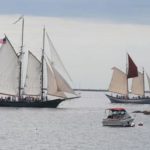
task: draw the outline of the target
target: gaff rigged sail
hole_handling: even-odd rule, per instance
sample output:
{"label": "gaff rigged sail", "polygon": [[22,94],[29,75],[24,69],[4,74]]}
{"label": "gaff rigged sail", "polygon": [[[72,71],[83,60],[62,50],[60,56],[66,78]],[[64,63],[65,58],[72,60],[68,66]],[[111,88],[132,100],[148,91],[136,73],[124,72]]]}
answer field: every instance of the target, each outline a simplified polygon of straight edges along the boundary
{"label": "gaff rigged sail", "polygon": [[138,71],[137,67],[129,55],[128,53],[128,65],[127,78],[131,78],[139,76],[138,75]]}

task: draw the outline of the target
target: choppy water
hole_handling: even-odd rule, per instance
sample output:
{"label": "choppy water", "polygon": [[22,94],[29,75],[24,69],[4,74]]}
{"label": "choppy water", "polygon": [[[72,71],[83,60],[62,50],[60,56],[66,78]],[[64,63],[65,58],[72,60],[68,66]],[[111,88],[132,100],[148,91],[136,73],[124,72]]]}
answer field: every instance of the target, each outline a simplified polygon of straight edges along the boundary
{"label": "choppy water", "polygon": [[[135,118],[135,122],[136,126],[132,128],[105,127],[102,126],[102,120],[104,116],[104,110],[109,107],[125,107],[129,113],[135,110],[150,110],[150,105],[146,105],[116,104],[111,104],[108,99],[104,95],[104,93],[96,92],[82,92],[82,98],[70,101],[63,102],[59,107],[59,109],[54,109],[44,108],[40,109],[30,108],[0,108],[0,150],[150,150],[150,115],[136,114],[136,116],[132,114]],[[140,126],[136,125],[140,122],[144,122],[144,126]]]}

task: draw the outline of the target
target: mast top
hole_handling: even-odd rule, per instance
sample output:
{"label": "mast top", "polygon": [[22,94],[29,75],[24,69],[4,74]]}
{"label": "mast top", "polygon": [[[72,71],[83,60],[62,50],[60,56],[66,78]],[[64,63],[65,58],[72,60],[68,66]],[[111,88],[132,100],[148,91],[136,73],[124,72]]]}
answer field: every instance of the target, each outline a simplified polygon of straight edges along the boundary
{"label": "mast top", "polygon": [[44,53],[45,47],[45,25],[43,28],[43,48],[42,49]]}
{"label": "mast top", "polygon": [[13,24],[14,24],[18,23],[21,19],[22,21],[22,31],[21,38],[21,42],[20,55],[20,57],[23,53],[24,39],[24,16],[23,15],[19,17]]}

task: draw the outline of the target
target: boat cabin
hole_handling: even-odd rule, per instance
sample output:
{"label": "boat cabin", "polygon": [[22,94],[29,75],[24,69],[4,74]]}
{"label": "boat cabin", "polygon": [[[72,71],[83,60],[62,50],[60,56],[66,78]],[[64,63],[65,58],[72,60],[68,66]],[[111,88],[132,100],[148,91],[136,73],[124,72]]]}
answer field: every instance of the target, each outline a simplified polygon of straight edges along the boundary
{"label": "boat cabin", "polygon": [[112,119],[116,118],[120,118],[124,116],[126,114],[126,110],[123,108],[110,108],[106,110],[107,118],[111,118]]}

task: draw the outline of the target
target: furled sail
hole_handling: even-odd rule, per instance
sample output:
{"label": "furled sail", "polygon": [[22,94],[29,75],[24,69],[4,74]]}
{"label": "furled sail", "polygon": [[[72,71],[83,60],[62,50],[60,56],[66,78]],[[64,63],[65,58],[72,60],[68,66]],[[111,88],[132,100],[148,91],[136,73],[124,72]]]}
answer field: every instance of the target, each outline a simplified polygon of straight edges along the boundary
{"label": "furled sail", "polygon": [[19,64],[18,57],[14,49],[9,41],[7,37],[5,37],[5,41],[1,47],[0,50],[0,93],[13,95],[17,95],[18,93],[18,88],[19,80],[18,82],[19,70]]}
{"label": "furled sail", "polygon": [[132,83],[131,92],[136,95],[143,96],[144,94],[144,74],[143,74],[139,72],[138,75],[139,76],[132,79]]}
{"label": "furled sail", "polygon": [[139,76],[138,75],[138,71],[137,67],[129,55],[128,53],[128,67],[127,78],[131,78]]}
{"label": "furled sail", "polygon": [[28,59],[27,72],[26,77],[24,90],[24,94],[29,95],[40,95],[41,91],[41,78],[40,80],[41,75],[40,77],[41,71],[41,64],[39,60],[38,60],[30,51],[28,55]]}
{"label": "furled sail", "polygon": [[127,89],[127,75],[119,69],[115,67],[111,68],[113,69],[113,74],[109,88],[109,91],[112,92],[118,93],[121,94],[126,95],[128,94]]}

